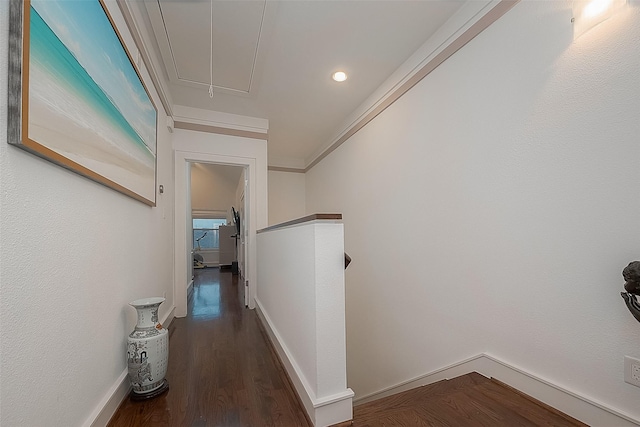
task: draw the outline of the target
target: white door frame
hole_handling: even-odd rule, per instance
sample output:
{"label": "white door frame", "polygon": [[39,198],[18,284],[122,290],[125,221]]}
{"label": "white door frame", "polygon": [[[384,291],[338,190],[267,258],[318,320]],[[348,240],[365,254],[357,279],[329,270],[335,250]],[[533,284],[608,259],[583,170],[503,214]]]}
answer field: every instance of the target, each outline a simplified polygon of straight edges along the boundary
{"label": "white door frame", "polygon": [[174,226],[175,246],[174,261],[175,265],[174,274],[174,299],[176,309],[175,313],[176,317],[184,317],[187,313],[187,288],[191,279],[187,277],[189,258],[187,220],[190,216],[191,208],[189,201],[189,163],[198,162],[240,166],[245,168],[248,195],[245,193],[245,207],[248,220],[248,238],[246,254],[246,268],[247,272],[245,280],[248,280],[248,308],[255,308],[255,303],[257,280],[256,255],[257,257],[256,242],[257,229],[265,226],[266,218],[259,218],[258,211],[258,171],[256,158],[176,150],[174,158],[175,184],[175,207]]}

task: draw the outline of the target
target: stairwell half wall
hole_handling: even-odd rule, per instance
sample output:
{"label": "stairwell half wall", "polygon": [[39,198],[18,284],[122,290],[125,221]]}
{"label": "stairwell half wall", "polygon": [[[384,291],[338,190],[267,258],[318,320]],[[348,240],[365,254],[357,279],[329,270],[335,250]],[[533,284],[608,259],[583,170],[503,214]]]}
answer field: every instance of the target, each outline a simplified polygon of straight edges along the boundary
{"label": "stairwell half wall", "polygon": [[623,382],[623,356],[640,357],[639,328],[620,298],[622,268],[638,257],[640,234],[640,147],[638,143],[640,100],[640,8],[630,7],[573,41],[570,2],[521,2],[428,75],[417,85],[306,173],[306,212],[342,212],[345,229],[345,251],[355,259],[346,272],[348,385],[359,398],[485,351],[498,355],[537,377],[623,413],[640,422],[639,389]]}

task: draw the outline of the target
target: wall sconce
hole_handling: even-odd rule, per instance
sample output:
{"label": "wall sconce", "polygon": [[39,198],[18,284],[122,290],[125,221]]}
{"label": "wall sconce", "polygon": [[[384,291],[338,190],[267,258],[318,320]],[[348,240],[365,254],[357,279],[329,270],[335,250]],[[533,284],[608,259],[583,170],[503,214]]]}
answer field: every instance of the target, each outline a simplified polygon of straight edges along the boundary
{"label": "wall sconce", "polygon": [[575,40],[590,29],[609,18],[615,13],[621,9],[627,4],[627,0],[574,0],[573,5],[573,16],[572,21],[574,25],[574,40]]}

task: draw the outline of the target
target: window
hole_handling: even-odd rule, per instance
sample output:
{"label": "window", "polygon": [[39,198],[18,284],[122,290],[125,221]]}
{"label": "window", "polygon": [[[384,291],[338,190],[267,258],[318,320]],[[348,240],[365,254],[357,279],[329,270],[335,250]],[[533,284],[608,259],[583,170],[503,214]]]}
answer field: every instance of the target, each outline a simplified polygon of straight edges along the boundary
{"label": "window", "polygon": [[195,250],[204,249],[219,249],[219,238],[218,227],[221,225],[226,225],[226,219],[204,218],[199,218],[197,219],[193,219],[193,247]]}

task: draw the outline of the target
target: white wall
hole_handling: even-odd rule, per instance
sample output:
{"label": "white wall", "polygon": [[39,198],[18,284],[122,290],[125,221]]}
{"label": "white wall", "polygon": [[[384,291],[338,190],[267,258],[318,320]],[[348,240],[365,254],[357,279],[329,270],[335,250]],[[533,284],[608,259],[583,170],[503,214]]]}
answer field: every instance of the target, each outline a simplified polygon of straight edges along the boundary
{"label": "white wall", "polygon": [[305,175],[300,173],[285,172],[279,171],[268,171],[269,207],[269,225],[278,224],[290,220],[304,217],[306,213],[305,208]]}
{"label": "white wall", "polygon": [[[172,307],[173,199],[172,161],[170,136],[163,125],[158,129],[158,184],[164,184],[165,193],[157,196],[157,208],[152,208],[7,144],[7,38],[9,1],[0,3],[0,268],[0,348],[0,425],[7,426],[76,426],[92,422],[126,371],[126,337],[136,323],[135,310],[127,303],[141,297],[166,295],[167,301],[161,306],[160,317],[165,319]],[[164,113],[160,110],[158,123],[165,123]],[[120,30],[126,38],[126,26]],[[111,13],[117,18],[117,7]]]}
{"label": "white wall", "polygon": [[234,206],[238,209],[239,209],[241,205],[240,204],[241,201],[244,196],[245,190],[245,174],[243,169],[240,175],[240,177],[235,188],[234,201]]}
{"label": "white wall", "polygon": [[243,278],[246,275],[244,262],[245,258],[246,242],[246,237],[245,230],[246,232],[245,209],[244,205],[245,203],[245,179],[246,171],[243,169],[235,193],[235,203],[234,205],[240,217],[240,221],[241,225],[240,230],[240,235],[237,240],[237,257],[240,273]]}
{"label": "white wall", "polygon": [[241,169],[235,166],[209,165],[199,164],[192,164],[191,171],[191,204],[193,210],[206,211],[219,211],[226,214],[236,202],[236,191],[239,184],[239,180],[240,170],[234,171],[228,169]]}
{"label": "white wall", "polygon": [[629,315],[618,292],[622,290],[621,269],[640,256],[640,50],[640,8],[628,9],[572,42],[570,2],[523,1],[306,174],[307,212],[343,212],[346,250],[354,260],[346,272],[348,381],[360,397],[485,351],[534,375],[640,419],[640,390],[623,382],[623,355],[640,356],[640,325]]}

